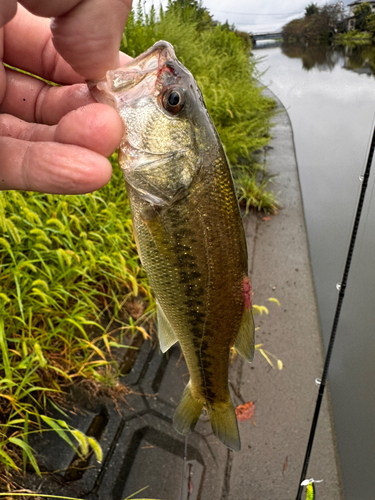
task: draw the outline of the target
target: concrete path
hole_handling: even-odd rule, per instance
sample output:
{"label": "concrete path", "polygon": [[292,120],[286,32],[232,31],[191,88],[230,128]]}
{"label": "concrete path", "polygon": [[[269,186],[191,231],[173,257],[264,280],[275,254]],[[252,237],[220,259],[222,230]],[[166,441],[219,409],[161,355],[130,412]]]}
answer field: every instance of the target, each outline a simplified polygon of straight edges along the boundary
{"label": "concrete path", "polygon": [[[279,174],[274,180],[272,188],[278,195],[281,207],[277,215],[269,219],[253,214],[244,220],[249,250],[250,272],[254,293],[254,304],[267,306],[270,315],[256,316],[257,335],[256,342],[282,360],[284,367],[281,372],[270,367],[258,351],[252,366],[239,360],[233,367],[231,377],[245,401],[255,401],[256,407],[254,417],[256,427],[249,421],[240,424],[242,452],[229,455],[222,500],[295,500],[318,390],[314,380],[322,374],[323,358],[319,322],[309,255],[291,124],[286,111],[279,101],[278,106],[279,113],[274,120],[273,137],[266,155],[266,165],[271,174]],[[326,392],[321,413],[307,477],[325,481],[316,485],[317,500],[336,500],[343,499],[332,424]],[[267,300],[274,296],[281,302],[281,307]]]}

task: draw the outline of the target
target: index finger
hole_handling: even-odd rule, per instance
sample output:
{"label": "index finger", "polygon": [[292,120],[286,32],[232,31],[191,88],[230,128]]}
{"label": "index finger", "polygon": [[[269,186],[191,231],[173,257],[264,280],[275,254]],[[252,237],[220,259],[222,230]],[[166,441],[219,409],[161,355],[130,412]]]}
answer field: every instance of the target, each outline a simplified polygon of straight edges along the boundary
{"label": "index finger", "polygon": [[63,0],[19,0],[31,12],[39,16],[55,16],[51,22],[52,40],[57,51],[71,66],[74,70],[88,80],[93,80],[103,78],[107,70],[116,68],[119,64],[119,48],[123,31],[131,6],[132,0],[71,0],[67,2]]}

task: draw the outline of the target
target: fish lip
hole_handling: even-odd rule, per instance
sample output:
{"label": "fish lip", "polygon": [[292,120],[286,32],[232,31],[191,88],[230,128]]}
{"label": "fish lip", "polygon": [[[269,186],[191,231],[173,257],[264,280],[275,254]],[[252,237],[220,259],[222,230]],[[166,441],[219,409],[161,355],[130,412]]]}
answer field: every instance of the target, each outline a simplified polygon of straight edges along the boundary
{"label": "fish lip", "polygon": [[[167,65],[168,61],[176,63],[178,62],[172,45],[168,42],[162,40],[157,42],[146,51],[124,65],[117,69],[108,71],[105,78],[100,80],[86,82],[91,92],[99,102],[106,102],[115,108],[115,99],[110,95],[113,93],[127,91],[135,87],[151,73],[156,73],[157,77],[162,69]],[[158,54],[157,59],[154,54]]]}

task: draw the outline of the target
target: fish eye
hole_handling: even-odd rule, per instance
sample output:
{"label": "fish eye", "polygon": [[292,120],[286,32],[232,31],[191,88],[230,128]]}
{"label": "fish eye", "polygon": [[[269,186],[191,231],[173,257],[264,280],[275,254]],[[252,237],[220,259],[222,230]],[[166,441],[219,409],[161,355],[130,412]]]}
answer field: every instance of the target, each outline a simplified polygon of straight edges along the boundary
{"label": "fish eye", "polygon": [[164,92],[162,99],[163,106],[166,110],[172,114],[176,114],[180,112],[183,108],[185,104],[185,93],[183,89],[179,87],[175,87],[169,89]]}

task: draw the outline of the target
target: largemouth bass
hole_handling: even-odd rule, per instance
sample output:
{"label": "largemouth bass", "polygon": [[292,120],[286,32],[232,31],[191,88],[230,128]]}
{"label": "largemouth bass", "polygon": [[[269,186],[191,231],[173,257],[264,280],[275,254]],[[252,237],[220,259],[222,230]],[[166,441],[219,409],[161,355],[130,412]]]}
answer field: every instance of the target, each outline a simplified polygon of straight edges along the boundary
{"label": "largemouth bass", "polygon": [[124,123],[124,134],[119,153],[119,161],[122,168],[131,205],[134,233],[140,257],[157,300],[158,335],[161,351],[165,352],[178,340],[191,376],[174,417],[174,427],[182,435],[193,430],[203,408],[208,412],[214,434],[226,445],[237,452],[241,447],[235,412],[228,387],[228,364],[231,345],[249,362],[254,358],[254,327],[251,308],[251,287],[248,275],[248,259],[245,237],[231,175],[221,142],[206,109],[201,93],[191,73],[177,60],[172,45],[161,40],[144,53],[117,70],[109,71],[104,80],[90,84],[93,94],[99,101],[108,103],[117,109]]}

